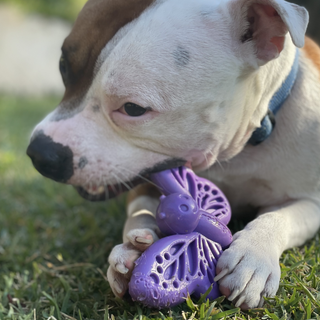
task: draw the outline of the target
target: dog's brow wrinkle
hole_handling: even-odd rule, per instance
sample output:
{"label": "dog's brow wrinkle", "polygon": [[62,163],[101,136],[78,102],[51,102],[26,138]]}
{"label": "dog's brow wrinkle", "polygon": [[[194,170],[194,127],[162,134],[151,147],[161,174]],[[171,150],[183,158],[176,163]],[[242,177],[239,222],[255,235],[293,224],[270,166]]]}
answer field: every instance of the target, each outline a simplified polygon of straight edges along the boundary
{"label": "dog's brow wrinkle", "polygon": [[175,51],[173,53],[174,61],[175,59],[175,64],[180,67],[184,67],[189,64],[190,58],[190,54],[188,50],[187,50],[183,47],[179,45]]}
{"label": "dog's brow wrinkle", "polygon": [[78,164],[78,166],[81,170],[82,169],[88,164],[88,159],[84,156],[80,158]]}

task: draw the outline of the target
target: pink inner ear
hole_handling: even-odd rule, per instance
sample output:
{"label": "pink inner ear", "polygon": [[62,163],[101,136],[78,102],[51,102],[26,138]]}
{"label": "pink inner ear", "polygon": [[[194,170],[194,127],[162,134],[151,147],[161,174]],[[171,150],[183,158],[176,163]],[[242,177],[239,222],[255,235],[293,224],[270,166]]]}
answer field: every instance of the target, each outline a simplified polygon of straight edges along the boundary
{"label": "pink inner ear", "polygon": [[284,44],[284,39],[286,39],[282,36],[283,37],[274,37],[269,41],[277,47],[279,53],[283,50]]}
{"label": "pink inner ear", "polygon": [[252,4],[248,11],[248,20],[250,24],[250,28],[252,32],[252,38],[256,45],[256,50],[257,57],[263,64],[269,61],[278,57],[284,46],[285,36],[288,31],[288,29],[276,10],[270,5]]}

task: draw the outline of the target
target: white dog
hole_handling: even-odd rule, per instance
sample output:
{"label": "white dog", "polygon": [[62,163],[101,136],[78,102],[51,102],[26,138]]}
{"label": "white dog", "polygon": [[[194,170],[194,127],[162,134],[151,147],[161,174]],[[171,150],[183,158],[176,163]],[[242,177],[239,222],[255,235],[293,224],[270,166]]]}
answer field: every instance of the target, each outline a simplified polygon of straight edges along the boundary
{"label": "white dog", "polygon": [[[129,187],[151,172],[186,164],[219,184],[231,203],[234,215],[248,213],[254,207],[259,216],[247,225],[244,230],[234,235],[234,241],[218,261],[216,279],[219,283],[221,292],[243,310],[263,305],[263,297],[276,295],[280,278],[279,257],[284,250],[300,245],[314,236],[320,224],[320,50],[309,38],[304,45],[308,15],[305,9],[282,0],[89,0],[80,14],[70,35],[63,44],[60,68],[66,88],[65,96],[58,108],[46,117],[34,130],[28,152],[36,168],[44,175],[57,181],[73,184],[84,197],[97,200],[112,196]],[[128,218],[124,232],[124,242],[113,249],[109,259],[108,279],[115,294],[121,297],[125,292],[135,260],[159,235],[154,216],[158,197],[152,186],[143,184],[131,191],[128,208]],[[275,114],[276,125],[273,130],[272,112],[267,115],[268,107]]]}

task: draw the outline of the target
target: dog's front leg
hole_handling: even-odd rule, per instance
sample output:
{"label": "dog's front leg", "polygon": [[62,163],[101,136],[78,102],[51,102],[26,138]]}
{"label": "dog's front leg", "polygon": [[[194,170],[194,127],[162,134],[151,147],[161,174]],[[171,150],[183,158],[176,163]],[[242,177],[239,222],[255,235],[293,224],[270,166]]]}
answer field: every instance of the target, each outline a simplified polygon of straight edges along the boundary
{"label": "dog's front leg", "polygon": [[243,309],[247,309],[262,306],[264,301],[263,296],[270,297],[275,295],[279,286],[280,274],[279,259],[282,252],[290,247],[302,245],[307,240],[313,237],[319,228],[320,224],[320,215],[319,204],[309,200],[298,200],[287,203],[283,207],[264,208],[262,212],[266,212],[248,224],[245,229],[235,234],[233,243],[222,255],[219,260],[217,266],[217,275],[215,280],[219,280],[220,291],[238,306]]}
{"label": "dog's front leg", "polygon": [[128,218],[125,224],[123,235],[123,243],[114,247],[109,257],[109,266],[107,274],[107,277],[114,294],[119,297],[123,296],[127,290],[134,265],[134,261],[154,242],[159,239],[160,233],[156,224],[155,217],[156,209],[159,203],[159,198],[160,194],[156,188],[150,184],[144,184],[132,189],[129,193],[127,211]]}

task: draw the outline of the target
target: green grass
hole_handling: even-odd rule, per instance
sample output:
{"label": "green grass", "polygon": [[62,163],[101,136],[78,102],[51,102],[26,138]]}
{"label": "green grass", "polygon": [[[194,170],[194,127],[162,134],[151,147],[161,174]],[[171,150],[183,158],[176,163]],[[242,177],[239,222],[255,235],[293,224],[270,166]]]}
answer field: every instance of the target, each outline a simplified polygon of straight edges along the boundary
{"label": "green grass", "polygon": [[221,297],[215,302],[197,302],[190,299],[185,303],[170,310],[152,310],[126,300],[115,299],[105,278],[108,254],[113,246],[121,241],[121,231],[125,216],[124,211],[124,197],[104,203],[89,203],[79,197],[72,187],[59,184],[44,178],[33,169],[30,161],[25,154],[29,136],[34,125],[57,104],[58,100],[54,98],[32,99],[15,98],[11,96],[0,96],[0,274],[0,319],[138,319],[309,319],[320,319],[320,249],[318,236],[302,248],[287,251],[281,258],[282,278],[277,298],[267,300],[265,308],[243,313]]}
{"label": "green grass", "polygon": [[58,17],[63,19],[68,20],[73,22],[79,12],[82,8],[86,1],[87,0],[0,0],[0,3],[6,3],[14,5],[29,13],[36,13],[41,14],[48,17]]}

